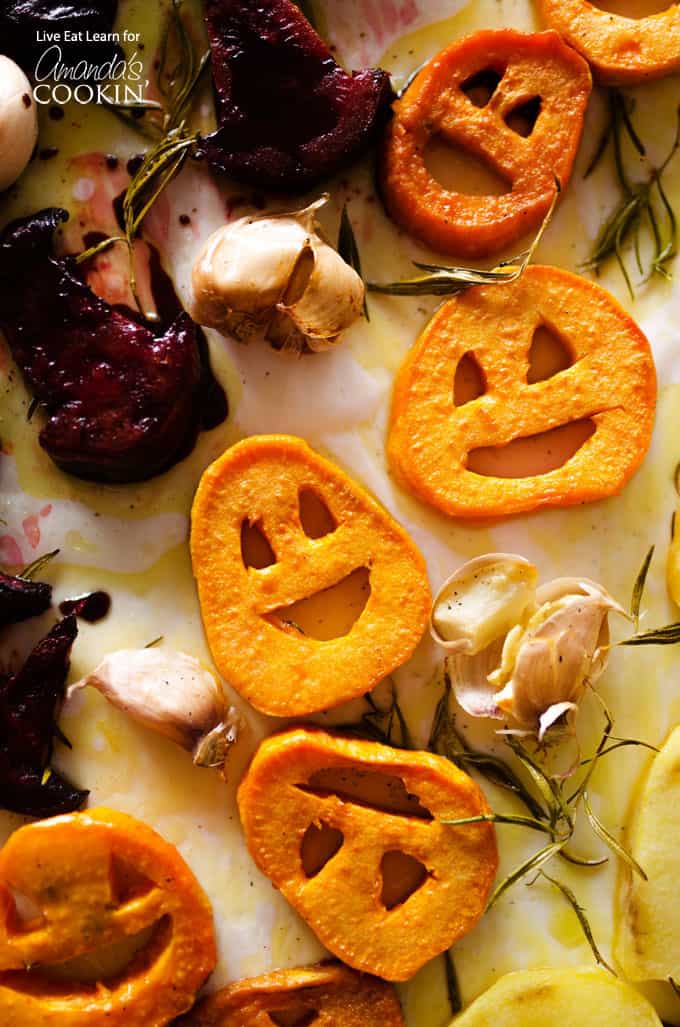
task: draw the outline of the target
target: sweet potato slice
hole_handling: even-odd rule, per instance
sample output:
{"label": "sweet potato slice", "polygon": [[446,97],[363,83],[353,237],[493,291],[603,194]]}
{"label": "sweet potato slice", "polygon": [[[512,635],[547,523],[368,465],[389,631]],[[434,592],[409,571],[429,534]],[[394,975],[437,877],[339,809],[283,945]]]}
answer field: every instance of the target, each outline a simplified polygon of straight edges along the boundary
{"label": "sweet potato slice", "polygon": [[[441,306],[403,363],[395,383],[387,454],[393,471],[405,486],[426,502],[454,517],[506,516],[544,506],[566,506],[617,495],[643,460],[650,443],[656,400],[656,377],[650,347],[643,333],[612,297],[600,287],[568,271],[532,265],[519,280],[510,285],[475,287]],[[520,440],[550,449],[550,431],[561,445],[563,433],[575,430],[577,449],[563,462],[541,473],[514,477],[467,467],[473,452],[503,454],[503,448]],[[534,336],[542,326],[555,333],[570,352],[572,363],[551,376],[529,383],[529,358]],[[484,393],[457,407],[452,388],[458,363],[468,353],[473,353],[484,378]]]}
{"label": "sweet potato slice", "polygon": [[[200,886],[176,849],[144,824],[127,815],[99,807],[87,812],[61,816],[19,828],[0,852],[0,1023],[17,1027],[160,1027],[192,1006],[196,993],[215,966],[216,954],[211,908]],[[114,978],[91,986],[83,982],[50,980],[35,967],[47,968],[128,940],[149,928],[152,935],[123,971]],[[17,894],[35,911],[27,922],[17,907]]]}
{"label": "sweet potato slice", "polygon": [[[273,435],[251,437],[232,447],[202,475],[192,512],[191,549],[204,626],[214,661],[225,678],[258,710],[277,716],[297,716],[333,706],[363,694],[409,658],[425,630],[431,601],[424,560],[406,533],[361,487],[295,437]],[[310,494],[323,504],[330,518],[322,534],[307,524]],[[265,559],[247,553],[249,535],[257,536]]]}
{"label": "sweet potato slice", "polygon": [[599,8],[586,0],[537,0],[538,12],[546,26],[555,30],[588,61],[597,80],[603,84],[614,86],[631,85],[665,76],[680,71],[680,8],[670,2],[667,10],[639,19],[627,18]]}
{"label": "sweet potato slice", "polygon": [[277,971],[260,977],[236,982],[204,1000],[177,1025],[183,1027],[260,1027],[271,1022],[285,1024],[313,1024],[317,1027],[405,1027],[397,995],[391,986],[373,977],[357,973],[339,964],[326,963],[311,967]]}
{"label": "sweet potato slice", "polygon": [[[467,258],[483,257],[499,252],[539,225],[554,198],[557,178],[563,187],[567,184],[580,140],[584,113],[592,86],[587,64],[553,32],[529,34],[510,29],[480,31],[453,43],[428,62],[394,107],[395,116],[387,130],[381,161],[382,190],[388,212],[399,225],[437,251]],[[471,196],[444,188],[427,168],[427,148],[435,138],[466,151],[489,166],[511,189],[504,195]],[[472,84],[487,72],[498,83],[488,102],[479,107],[471,95]],[[513,127],[513,115],[531,106],[537,115],[526,136]]]}
{"label": "sweet potato slice", "polygon": [[[472,779],[445,759],[425,752],[400,751],[378,743],[332,736],[319,730],[299,728],[266,739],[260,746],[240,786],[237,800],[247,843],[254,860],[333,954],[354,968],[392,980],[407,980],[425,963],[470,931],[482,914],[497,867],[494,825],[482,823],[456,827],[439,822],[488,812],[484,797]],[[305,865],[303,849],[307,832],[323,827],[342,834],[342,843],[319,868]],[[424,872],[415,880],[409,871],[417,863]],[[403,880],[387,879],[390,865]],[[385,898],[388,881],[392,900]]]}

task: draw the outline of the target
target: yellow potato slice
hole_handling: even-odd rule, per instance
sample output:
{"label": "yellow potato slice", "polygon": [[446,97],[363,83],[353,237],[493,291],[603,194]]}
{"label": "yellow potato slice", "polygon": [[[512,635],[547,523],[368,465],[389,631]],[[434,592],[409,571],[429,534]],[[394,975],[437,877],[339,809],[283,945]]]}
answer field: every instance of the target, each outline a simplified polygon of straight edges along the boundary
{"label": "yellow potato slice", "polygon": [[455,1021],[455,1027],[547,1027],[552,1024],[561,1027],[629,1027],[661,1027],[661,1022],[652,1005],[635,989],[603,970],[589,967],[527,970],[506,974],[476,1000]]}
{"label": "yellow potato slice", "polygon": [[664,980],[670,977],[680,980],[680,919],[677,892],[680,873],[680,726],[677,726],[653,761],[635,804],[629,830],[629,846],[633,855],[647,874],[648,882],[628,872],[622,877],[619,895],[619,913],[615,943],[615,955],[627,977],[633,980]]}

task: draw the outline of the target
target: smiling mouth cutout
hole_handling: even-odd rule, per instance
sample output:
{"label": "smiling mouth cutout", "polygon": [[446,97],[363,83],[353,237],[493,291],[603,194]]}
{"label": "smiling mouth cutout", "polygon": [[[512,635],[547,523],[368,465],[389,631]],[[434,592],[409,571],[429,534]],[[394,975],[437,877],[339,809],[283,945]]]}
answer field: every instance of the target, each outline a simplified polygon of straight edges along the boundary
{"label": "smiling mouth cutout", "polygon": [[361,567],[347,575],[336,584],[290,604],[280,607],[264,617],[268,623],[288,633],[295,632],[320,642],[328,641],[348,635],[363,613],[371,594],[370,573],[367,568]]}

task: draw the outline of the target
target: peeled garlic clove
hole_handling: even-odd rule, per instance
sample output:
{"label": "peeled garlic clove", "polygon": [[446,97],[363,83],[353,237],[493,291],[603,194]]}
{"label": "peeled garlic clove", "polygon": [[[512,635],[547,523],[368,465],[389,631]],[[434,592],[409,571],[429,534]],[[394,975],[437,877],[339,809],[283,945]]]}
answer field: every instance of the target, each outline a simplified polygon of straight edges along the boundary
{"label": "peeled garlic clove", "polygon": [[0,55],[0,192],[8,188],[18,179],[30,160],[38,135],[37,107],[33,97],[30,82],[19,66],[7,56]]}
{"label": "peeled garlic clove", "polygon": [[113,704],[139,722],[164,735],[191,753],[197,765],[223,768],[229,750],[236,738],[242,723],[240,716],[234,707],[227,709],[223,691],[216,679],[195,658],[180,652],[169,652],[162,649],[148,648],[139,650],[120,650],[110,654],[88,675],[69,687],[67,698],[86,686],[93,686]]}
{"label": "peeled garlic clove", "polygon": [[507,634],[534,606],[537,570],[528,560],[514,554],[494,553],[470,560],[446,580],[435,597],[430,622],[431,633],[436,642],[449,651],[471,656],[480,652],[497,639]]}

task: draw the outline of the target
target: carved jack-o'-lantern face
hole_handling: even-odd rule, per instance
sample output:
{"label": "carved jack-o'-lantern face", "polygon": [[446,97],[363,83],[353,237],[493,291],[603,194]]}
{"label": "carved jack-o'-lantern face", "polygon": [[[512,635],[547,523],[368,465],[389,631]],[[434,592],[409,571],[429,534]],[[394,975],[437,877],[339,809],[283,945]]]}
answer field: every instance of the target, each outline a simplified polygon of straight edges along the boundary
{"label": "carved jack-o'-lantern face", "polygon": [[[481,31],[453,42],[422,68],[395,107],[395,115],[386,132],[381,163],[381,180],[386,206],[394,220],[431,247],[442,252],[471,258],[500,252],[539,224],[548,212],[556,191],[556,179],[566,187],[580,140],[583,118],[591,88],[591,78],[587,63],[554,32],[524,33],[511,29]],[[484,163],[507,187],[498,195],[475,195],[445,187],[434,175],[428,160],[429,147],[440,140],[452,153],[449,163],[456,165],[455,147]]]}
{"label": "carved jack-o'-lantern face", "polygon": [[268,738],[261,744],[239,789],[238,803],[248,847],[257,864],[305,920],[330,951],[352,967],[391,980],[407,980],[426,962],[443,951],[473,927],[483,912],[497,866],[494,826],[487,822],[455,827],[440,821],[476,816],[489,810],[473,779],[441,757],[424,752],[406,752],[376,743],[335,737],[312,729],[299,728]]}
{"label": "carved jack-o'-lantern face", "polygon": [[311,967],[277,971],[261,977],[236,982],[203,1001],[181,1021],[182,1027],[271,1027],[278,1024],[287,1027],[304,1027],[313,1023],[315,1027],[405,1027],[400,1005],[393,987],[375,978],[359,974],[344,966],[329,963]]}
{"label": "carved jack-o'-lantern face", "polygon": [[[408,355],[396,378],[387,451],[391,466],[403,484],[427,502],[453,516],[480,517],[511,514],[551,505],[564,506],[616,495],[641,463],[650,443],[656,400],[656,376],[649,345],[639,328],[606,291],[576,275],[556,268],[532,266],[514,284],[475,287],[442,305]],[[542,446],[564,445],[563,435],[547,434],[571,430],[578,445],[563,461],[538,473],[522,474],[516,444]],[[533,379],[529,363],[538,330],[545,329],[558,340],[565,356],[561,368]],[[480,380],[473,398],[456,396],[456,379],[466,361],[472,361]]]}
{"label": "carved jack-o'-lantern face", "polygon": [[301,439],[285,436],[252,437],[231,448],[205,472],[197,492],[192,513],[191,551],[205,629],[215,664],[227,680],[258,710],[277,716],[295,716],[330,707],[368,691],[412,654],[426,626],[431,601],[424,560],[405,532],[371,497],[331,463],[317,455]]}
{"label": "carved jack-o'-lantern face", "polygon": [[[124,814],[101,808],[31,824],[15,832],[0,853],[0,1024],[17,1027],[161,1027],[191,1006],[196,993],[215,966],[216,955],[211,908],[200,886],[176,850],[145,825]],[[151,934],[126,967],[112,979],[91,984],[48,976],[55,964],[101,954],[147,931]]]}
{"label": "carved jack-o'-lantern face", "polygon": [[609,85],[627,85],[657,78],[677,72],[680,67],[680,9],[670,2],[666,9],[642,18],[633,18],[613,13],[586,0],[537,0],[538,11],[545,24],[556,31],[590,63],[598,80]]}

